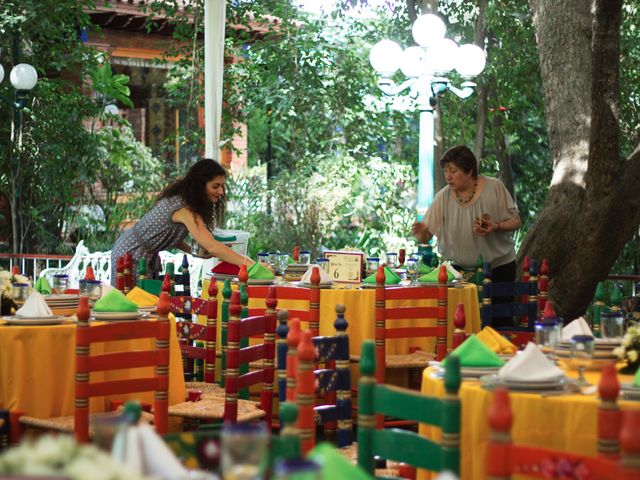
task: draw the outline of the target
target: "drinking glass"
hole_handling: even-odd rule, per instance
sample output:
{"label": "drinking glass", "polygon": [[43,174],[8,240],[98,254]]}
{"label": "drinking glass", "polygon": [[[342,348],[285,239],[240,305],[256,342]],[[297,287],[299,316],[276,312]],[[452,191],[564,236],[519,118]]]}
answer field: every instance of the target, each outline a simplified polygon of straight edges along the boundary
{"label": "drinking glass", "polygon": [[316,258],[316,263],[320,268],[322,270],[326,273],[329,274],[329,260],[325,258]]}
{"label": "drinking glass", "polygon": [[278,255],[278,267],[281,275],[285,275],[284,274],[288,266],[289,255],[286,253],[281,253],[279,254]]}
{"label": "drinking glass", "polygon": [[310,262],[311,256],[310,251],[304,250],[306,251],[300,251],[299,256],[299,263],[302,264],[308,265]]}
{"label": "drinking glass", "polygon": [[276,251],[271,251],[267,253],[268,257],[268,263],[271,267],[274,272],[277,266],[278,260],[277,255],[278,257],[278,252]]}
{"label": "drinking glass", "polygon": [[269,260],[268,255],[267,253],[261,252],[262,253],[258,253],[257,258],[259,263],[261,263],[265,265],[267,265],[269,264]]}
{"label": "drinking glass", "polygon": [[63,294],[68,287],[69,277],[65,274],[56,274],[53,276],[52,287],[52,294]]}
{"label": "drinking glass", "polygon": [[540,346],[541,350],[546,353],[548,357],[552,357],[559,340],[560,331],[558,327],[558,321],[554,318],[548,318],[535,322],[535,341],[538,346]]}
{"label": "drinking glass", "polygon": [[394,268],[397,266],[398,258],[398,254],[395,252],[387,252],[386,255],[386,263],[390,268]]}
{"label": "drinking glass", "polygon": [[582,387],[591,385],[585,380],[584,373],[585,369],[591,364],[594,351],[594,337],[589,335],[574,335],[571,339],[571,356],[573,364],[578,368],[579,376],[577,382],[578,387]]}
{"label": "drinking glass", "polygon": [[418,262],[416,258],[410,257],[405,261],[405,265],[407,273],[411,281],[411,285],[416,285],[418,276]]}
{"label": "drinking glass", "polygon": [[269,434],[264,424],[248,423],[224,425],[221,437],[222,448],[221,461],[222,479],[227,480],[251,480],[263,478],[268,461],[268,452]]}
{"label": "drinking glass", "polygon": [[602,339],[618,340],[622,338],[624,333],[624,317],[621,311],[616,312],[610,311],[612,312],[605,312],[600,314],[600,328]]}
{"label": "drinking glass", "polygon": [[377,270],[379,266],[379,258],[375,257],[370,257],[366,259],[366,269],[368,274],[375,273]]}
{"label": "drinking glass", "polygon": [[29,283],[14,283],[12,286],[12,298],[15,303],[19,305],[23,304],[26,300],[29,295]]}

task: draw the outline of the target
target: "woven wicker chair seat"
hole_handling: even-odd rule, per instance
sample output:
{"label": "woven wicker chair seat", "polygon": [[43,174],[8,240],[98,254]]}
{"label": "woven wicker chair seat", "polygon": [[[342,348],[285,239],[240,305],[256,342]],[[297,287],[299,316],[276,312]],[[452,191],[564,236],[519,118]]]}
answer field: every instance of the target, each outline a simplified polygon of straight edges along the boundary
{"label": "woven wicker chair seat", "polygon": [[[169,407],[169,415],[195,419],[222,419],[224,415],[225,396],[203,395],[202,399],[196,402],[184,402]],[[238,422],[243,423],[257,420],[265,416],[265,412],[257,407],[256,403],[251,401],[238,399]]]}
{"label": "woven wicker chair seat", "polygon": [[[409,354],[390,354],[386,355],[386,368],[416,368],[428,366],[428,362],[434,360],[435,354],[420,350],[414,352]],[[360,361],[360,355],[351,355],[349,360],[356,362]]]}
{"label": "woven wicker chair seat", "polygon": [[[19,421],[24,425],[41,429],[50,430],[66,433],[73,433],[74,429],[74,415],[69,416],[48,418],[44,419],[26,416],[21,416]],[[121,406],[118,410],[111,412],[98,413],[89,415],[89,437],[93,436],[93,422],[97,419],[102,419],[111,417],[115,417],[121,414]],[[154,418],[153,414],[143,411],[141,413],[141,421],[148,424],[153,424]]]}
{"label": "woven wicker chair seat", "polygon": [[218,397],[225,397],[225,389],[216,383],[196,382],[185,382],[185,391],[194,390],[199,390],[203,392],[203,395],[212,395]]}

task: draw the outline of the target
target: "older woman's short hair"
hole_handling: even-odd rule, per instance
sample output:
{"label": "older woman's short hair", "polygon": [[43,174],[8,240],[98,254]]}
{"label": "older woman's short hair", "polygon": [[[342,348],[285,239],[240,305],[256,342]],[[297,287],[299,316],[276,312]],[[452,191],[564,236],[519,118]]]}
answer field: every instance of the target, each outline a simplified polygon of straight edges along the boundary
{"label": "older woman's short hair", "polygon": [[471,150],[467,147],[463,145],[458,145],[447,150],[440,159],[440,164],[443,169],[447,163],[452,163],[457,167],[461,169],[466,173],[471,173],[475,179],[478,175],[477,159]]}

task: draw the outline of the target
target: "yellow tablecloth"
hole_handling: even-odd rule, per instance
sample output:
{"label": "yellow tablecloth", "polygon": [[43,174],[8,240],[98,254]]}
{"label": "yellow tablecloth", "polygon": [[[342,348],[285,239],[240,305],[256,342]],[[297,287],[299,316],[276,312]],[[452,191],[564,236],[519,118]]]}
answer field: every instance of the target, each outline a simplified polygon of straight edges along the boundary
{"label": "yellow tablecloth", "polygon": [[[55,326],[18,326],[0,325],[0,408],[21,411],[27,415],[42,418],[72,415],[74,406],[75,342],[75,323]],[[184,401],[185,392],[182,363],[176,335],[170,335],[170,366],[169,405]],[[137,349],[150,349],[153,345],[153,339],[144,339],[92,345],[91,353],[96,354]],[[154,373],[152,368],[121,370],[100,375],[106,379],[120,379],[133,378]],[[91,411],[103,411],[108,408],[108,402],[115,397],[91,399]],[[143,402],[153,403],[153,392],[119,397],[117,399],[138,398]],[[172,332],[176,328],[172,323]],[[92,375],[92,379],[101,379]]]}
{"label": "yellow tablecloth", "polygon": [[[510,397],[513,414],[512,438],[515,443],[539,446],[596,456],[597,452],[597,412],[599,401],[596,394],[590,395],[563,395],[543,397],[539,394],[510,392]],[[462,407],[461,432],[461,479],[485,479],[485,458],[489,431],[487,415],[492,396],[491,392],[480,387],[479,381],[463,380],[459,393]],[[444,396],[444,388],[442,380],[433,377],[431,367],[423,371],[422,386],[422,394]],[[434,427],[421,425],[419,430],[422,435],[440,441],[440,430]],[[590,383],[597,385],[600,374],[596,372],[587,372],[586,377]],[[425,480],[432,477],[428,472],[418,471],[418,480]],[[630,382],[632,377],[619,375],[620,382]],[[576,372],[569,370],[567,376],[577,376]],[[631,402],[619,402],[623,405],[633,406]]]}
{"label": "yellow tablecloth", "polygon": [[[362,341],[366,339],[374,339],[375,315],[375,289],[322,289],[320,293],[320,335],[331,335],[335,333],[333,323],[336,317],[335,304],[342,304],[346,306],[345,317],[349,324],[347,332],[350,338],[350,354],[359,355]],[[476,285],[467,283],[462,287],[448,289],[448,312],[449,346],[454,328],[453,320],[457,303],[463,303],[465,308],[466,324],[465,330],[470,333],[478,332],[481,328],[481,324]],[[387,354],[407,353],[409,346],[416,345],[427,351],[434,351],[435,339],[429,339],[417,340],[394,339],[387,342]],[[308,308],[306,302],[300,301],[278,300],[278,308],[293,309],[301,309]],[[398,305],[434,305],[433,301],[425,301],[420,302],[394,301]],[[249,298],[249,308],[264,307],[264,299],[253,299]],[[218,294],[219,309],[217,318],[221,318],[222,290],[223,282],[218,282],[219,289]],[[208,279],[203,284],[203,296],[207,299]],[[397,326],[405,326],[409,323],[397,322]],[[202,316],[200,321],[205,320]]]}

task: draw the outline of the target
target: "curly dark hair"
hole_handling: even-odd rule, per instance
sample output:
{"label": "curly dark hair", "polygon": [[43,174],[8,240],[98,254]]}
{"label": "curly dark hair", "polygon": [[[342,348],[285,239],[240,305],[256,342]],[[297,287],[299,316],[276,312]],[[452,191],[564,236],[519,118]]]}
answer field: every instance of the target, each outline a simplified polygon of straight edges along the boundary
{"label": "curly dark hair", "polygon": [[182,198],[193,213],[201,216],[205,223],[210,228],[222,225],[224,221],[225,210],[226,206],[226,189],[225,195],[215,204],[210,201],[206,193],[206,183],[219,176],[227,177],[227,172],[224,167],[214,160],[210,159],[202,159],[191,166],[191,167],[185,176],[176,180],[165,188],[159,195],[156,201],[173,196],[178,195]]}
{"label": "curly dark hair", "polygon": [[470,172],[473,178],[477,178],[478,174],[478,170],[477,159],[471,150],[467,147],[463,145],[458,145],[447,150],[440,159],[440,164],[443,169],[446,163],[452,163],[469,175]]}

